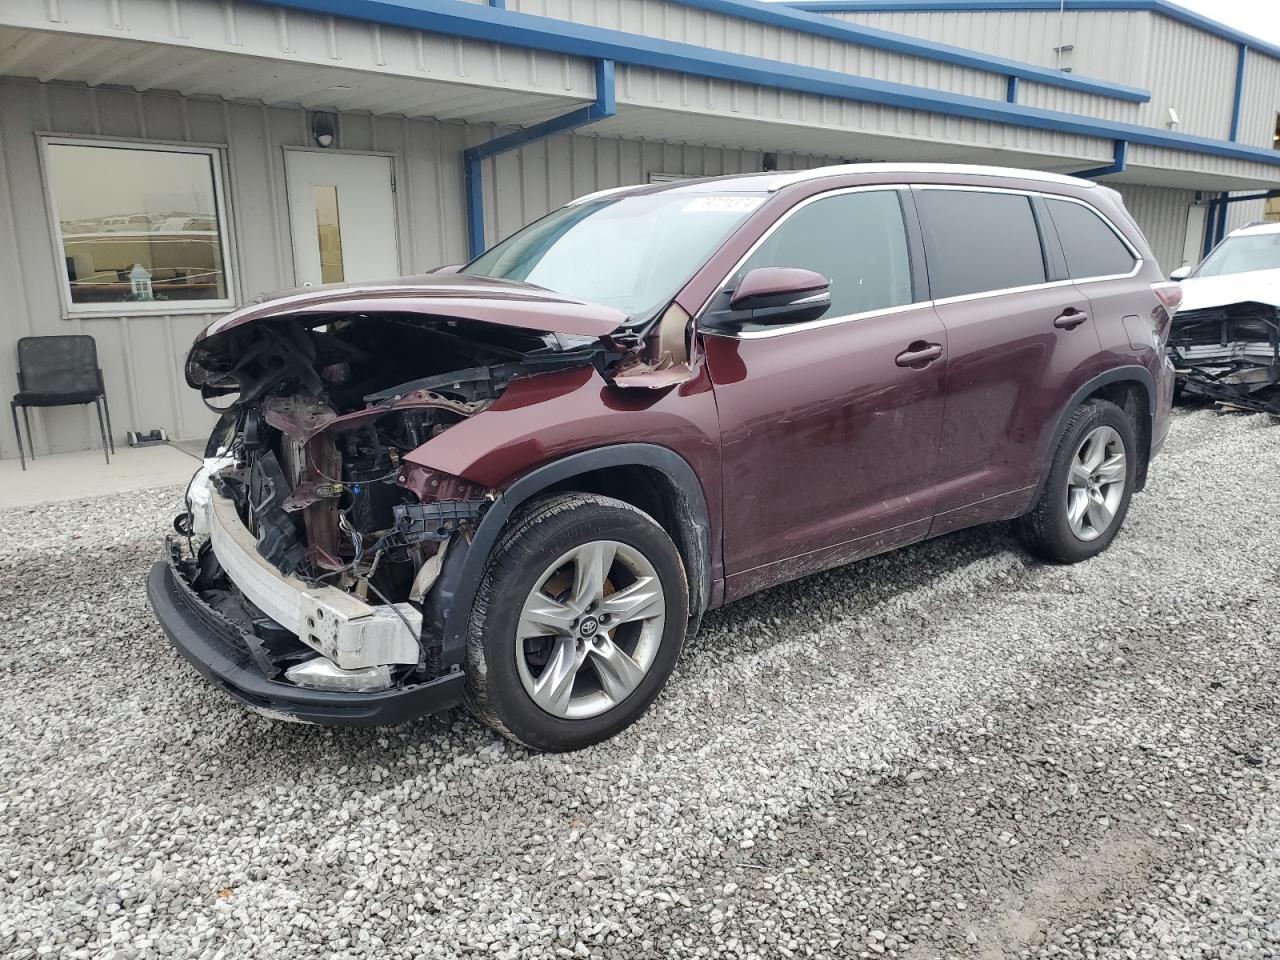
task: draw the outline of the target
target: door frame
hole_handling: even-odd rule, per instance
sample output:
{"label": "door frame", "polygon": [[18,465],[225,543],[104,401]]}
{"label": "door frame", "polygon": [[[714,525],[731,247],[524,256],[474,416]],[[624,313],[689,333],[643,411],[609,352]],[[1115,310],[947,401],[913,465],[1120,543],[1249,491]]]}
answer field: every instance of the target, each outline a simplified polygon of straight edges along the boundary
{"label": "door frame", "polygon": [[290,180],[287,158],[288,153],[306,153],[353,157],[380,157],[390,160],[392,177],[392,207],[394,215],[393,231],[396,248],[396,271],[399,276],[405,275],[406,271],[401,222],[405,213],[401,205],[399,185],[404,179],[400,154],[390,151],[337,149],[330,147],[282,145],[281,167],[283,174],[284,221],[288,230],[289,268],[293,287],[300,286],[297,275],[295,240],[291,212]]}

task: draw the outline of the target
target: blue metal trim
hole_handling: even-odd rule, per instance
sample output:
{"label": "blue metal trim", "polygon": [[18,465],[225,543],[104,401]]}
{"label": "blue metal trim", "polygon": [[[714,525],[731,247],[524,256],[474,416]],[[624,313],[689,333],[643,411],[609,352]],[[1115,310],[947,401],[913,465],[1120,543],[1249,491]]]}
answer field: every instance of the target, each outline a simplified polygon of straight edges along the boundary
{"label": "blue metal trim", "polygon": [[596,85],[597,97],[595,102],[566,114],[495,138],[467,148],[463,152],[465,194],[469,258],[479,256],[486,249],[484,230],[482,161],[498,154],[616,115],[615,76],[615,63],[611,60],[599,60],[596,65]]}
{"label": "blue metal trim", "polygon": [[1223,192],[1220,196],[1220,209],[1218,226],[1215,238],[1215,243],[1220,243],[1225,237],[1227,233],[1227,224],[1229,216],[1230,192]]}
{"label": "blue metal trim", "polygon": [[1239,140],[1239,131],[1242,109],[1243,93],[1248,45],[1241,42],[1238,48],[1238,55],[1229,138],[1230,141],[1235,142]]}
{"label": "blue metal trim", "polygon": [[937,114],[1167,148],[1280,166],[1280,151],[1119,122],[969,96],[722,51],[640,35],[451,0],[253,0],[263,4],[351,18],[523,48],[536,49],[596,60],[607,59],[622,63],[702,77]]}
{"label": "blue metal trim", "polygon": [[790,4],[749,0],[674,0],[681,5],[726,16],[901,54],[1034,81],[1038,83],[1086,92],[1130,102],[1149,102],[1150,91],[1090,78],[1024,62],[992,56],[984,53],[869,26],[811,14]]}
{"label": "blue metal trim", "polygon": [[1216,198],[1208,203],[1203,237],[1201,258],[1202,260],[1212,251],[1214,244],[1214,235],[1216,231],[1216,221],[1219,203]]}
{"label": "blue metal trim", "polygon": [[[1060,11],[1060,0],[794,0],[783,4],[793,9],[819,13],[860,12],[957,12]],[[1245,44],[1254,50],[1280,59],[1280,47],[1262,40],[1166,0],[1063,0],[1064,11],[1142,11],[1157,13],[1239,44]]]}
{"label": "blue metal trim", "polygon": [[506,9],[506,0],[488,0],[488,6],[499,9]]}
{"label": "blue metal trim", "polygon": [[1008,76],[1007,83],[1006,101],[1010,103],[1017,103],[1019,80],[1017,76]]}
{"label": "blue metal trim", "polygon": [[1113,155],[1114,159],[1112,164],[1079,172],[1075,176],[1086,179],[1096,179],[1103,176],[1124,172],[1127,164],[1127,154],[1128,142],[1121,140],[1116,140],[1114,146]]}

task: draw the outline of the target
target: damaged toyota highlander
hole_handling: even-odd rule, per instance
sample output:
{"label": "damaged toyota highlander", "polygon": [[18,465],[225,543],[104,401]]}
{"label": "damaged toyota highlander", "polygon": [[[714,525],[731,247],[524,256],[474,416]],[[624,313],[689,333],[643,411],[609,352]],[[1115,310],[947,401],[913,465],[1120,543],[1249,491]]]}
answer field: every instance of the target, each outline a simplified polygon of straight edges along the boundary
{"label": "damaged toyota highlander", "polygon": [[670,676],[682,646],[708,610],[775,584],[976,524],[1010,519],[1029,550],[1054,562],[1080,562],[1109,546],[1165,437],[1173,382],[1165,345],[1180,288],[1163,280],[1146,243],[1114,191],[1073,177],[983,167],[869,164],[633,187],[590,195],[553,212],[461,267],[389,282],[329,286],[262,298],[210,325],[192,345],[185,375],[220,417],[147,593],[171,642],[208,680],[257,711],[321,724],[393,724],[463,704],[504,735],[538,750],[573,750],[611,737],[640,717]]}

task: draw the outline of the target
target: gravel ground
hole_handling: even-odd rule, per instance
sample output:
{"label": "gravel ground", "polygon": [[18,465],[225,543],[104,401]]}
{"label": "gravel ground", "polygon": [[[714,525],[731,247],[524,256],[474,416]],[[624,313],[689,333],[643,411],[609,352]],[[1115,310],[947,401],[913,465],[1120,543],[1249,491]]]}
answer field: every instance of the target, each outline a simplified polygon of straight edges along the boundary
{"label": "gravel ground", "polygon": [[1280,515],[1280,423],[1202,410],[1177,415],[1168,447],[1114,547],[1100,558],[1071,568],[1041,566],[1016,548],[1003,527],[966,532],[771,591],[709,616],[660,702],[639,725],[608,744],[571,756],[534,756],[498,738],[461,712],[386,731],[337,731],[273,722],[243,711],[202,681],[169,649],[146,608],[141,581],[179,499],[175,489],[0,513],[0,956],[23,957],[609,957],[932,957],[1273,958],[1280,955]]}

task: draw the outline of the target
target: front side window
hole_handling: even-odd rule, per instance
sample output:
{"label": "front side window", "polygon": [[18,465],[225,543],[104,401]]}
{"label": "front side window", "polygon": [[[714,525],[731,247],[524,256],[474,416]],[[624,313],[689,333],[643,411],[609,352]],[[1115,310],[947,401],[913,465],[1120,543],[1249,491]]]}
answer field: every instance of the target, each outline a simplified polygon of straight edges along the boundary
{"label": "front side window", "polygon": [[68,303],[72,312],[120,312],[125,303],[129,311],[227,305],[231,302],[216,155],[214,150],[154,147],[51,140],[45,143],[46,166],[59,243],[65,263]]}
{"label": "front side window", "polygon": [[1085,205],[1046,197],[1045,202],[1049,210],[1065,256],[1069,274],[1072,279],[1125,275],[1132,271],[1136,262],[1134,255],[1114,231]]}
{"label": "front side window", "polygon": [[1210,277],[1258,271],[1280,269],[1280,232],[1230,236],[1216,247],[1194,272],[1194,277]]}
{"label": "front side window", "polygon": [[957,190],[919,189],[916,195],[924,225],[926,252],[932,297],[937,299],[1034,285],[1046,282],[1046,270],[1039,236],[1029,197],[1019,194]]}
{"label": "front side window", "polygon": [[509,237],[461,269],[460,273],[526,282],[571,297],[615,307],[634,320],[647,319],[664,307],[733,231],[766,199],[764,195],[686,193],[677,191],[637,196],[605,197],[563,207]]}
{"label": "front side window", "polygon": [[734,288],[749,271],[762,267],[799,267],[817,272],[830,281],[831,305],[825,318],[854,315],[911,303],[913,299],[907,240],[898,193],[881,190],[841,194],[821,198],[799,208],[780,224],[743,263],[730,283]]}

